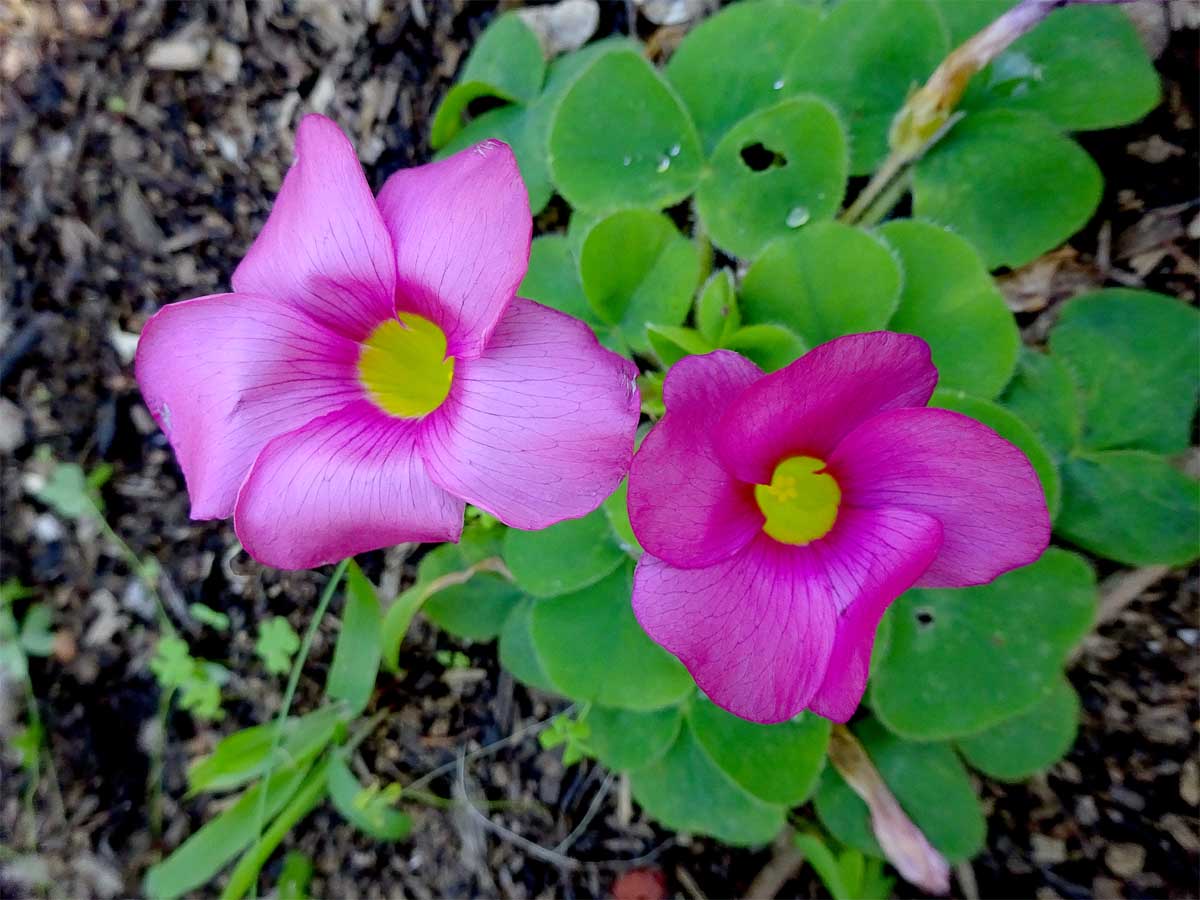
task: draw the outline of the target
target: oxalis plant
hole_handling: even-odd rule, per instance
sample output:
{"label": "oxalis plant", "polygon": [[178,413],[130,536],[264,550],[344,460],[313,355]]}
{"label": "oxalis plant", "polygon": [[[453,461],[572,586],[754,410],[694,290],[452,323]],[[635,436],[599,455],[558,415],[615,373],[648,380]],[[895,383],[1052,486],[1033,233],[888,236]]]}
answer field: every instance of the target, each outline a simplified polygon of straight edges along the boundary
{"label": "oxalis plant", "polygon": [[[236,859],[224,895],[242,896],[291,828],[326,798],[351,822],[382,841],[408,834],[404,802],[446,802],[409,785],[362,781],[349,763],[385,710],[368,717],[375,682],[400,668],[402,639],[417,611],[463,640],[497,640],[501,664],[528,686],[575,702],[541,737],[572,765],[588,757],[625,776],[644,813],[668,828],[759,846],[796,825],[796,841],[836,897],[887,892],[877,856],[927,891],[947,891],[950,866],[981,850],[986,826],[969,770],[1016,781],[1052,765],[1072,744],[1079,708],[1063,664],[1093,622],[1097,585],[1087,554],[1131,565],[1187,563],[1197,556],[1198,485],[1176,466],[1195,412],[1200,316],[1172,297],[1108,289],[1065,302],[1044,347],[1025,346],[990,272],[1027,263],[1069,238],[1097,209],[1102,176],[1069,133],[1133,122],[1159,102],[1158,78],[1121,9],[1043,0],[845,0],[837,5],[760,0],[732,5],[690,31],[660,70],[633,39],[605,39],[547,63],[537,38],[514,14],[501,15],[482,36],[432,124],[437,162],[394,173],[375,197],[337,124],[311,115],[298,128],[295,157],[267,223],[232,277],[233,292],[167,305],[144,326],[136,378],[184,473],[195,519],[231,517],[245,550],[266,565],[295,569],[338,563],[296,651],[278,718],[228,737],[189,770],[191,792],[240,792],[234,802],[147,874],[147,893],[171,897],[202,885]],[[345,606],[323,707],[293,715],[292,702],[316,629],[346,577]],[[350,556],[412,541],[441,543],[421,556],[416,584],[385,604]],[[531,238],[532,220],[557,193],[570,211],[565,231]]]}

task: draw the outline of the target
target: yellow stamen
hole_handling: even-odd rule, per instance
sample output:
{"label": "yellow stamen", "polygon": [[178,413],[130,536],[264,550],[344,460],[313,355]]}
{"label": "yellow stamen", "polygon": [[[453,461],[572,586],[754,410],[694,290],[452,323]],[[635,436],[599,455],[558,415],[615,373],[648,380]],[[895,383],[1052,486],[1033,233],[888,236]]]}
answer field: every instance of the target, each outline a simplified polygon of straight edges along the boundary
{"label": "yellow stamen", "polygon": [[363,343],[358,362],[358,377],[371,399],[384,411],[403,418],[417,418],[435,410],[448,396],[454,373],[454,357],[446,357],[447,337],[438,326],[424,318],[413,314],[401,313],[398,320],[389,319],[377,327]]}
{"label": "yellow stamen", "polygon": [[770,485],[755,485],[755,500],[766,519],[764,530],[770,537],[787,544],[804,545],[829,533],[835,523],[841,500],[841,492],[837,481],[825,471],[825,461],[813,457],[798,456],[786,459],[779,463],[774,472]]}

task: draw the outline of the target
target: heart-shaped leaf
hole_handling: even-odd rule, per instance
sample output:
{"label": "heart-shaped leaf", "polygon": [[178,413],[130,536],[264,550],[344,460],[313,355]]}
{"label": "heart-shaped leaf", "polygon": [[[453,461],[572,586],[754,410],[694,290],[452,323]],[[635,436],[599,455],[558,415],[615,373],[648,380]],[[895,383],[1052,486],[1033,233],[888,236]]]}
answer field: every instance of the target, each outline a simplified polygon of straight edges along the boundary
{"label": "heart-shaped leaf", "polygon": [[772,239],[787,235],[810,222],[831,218],[838,210],[845,191],[847,158],[846,139],[834,109],[816,97],[790,99],[739,120],[718,144],[697,188],[696,208],[714,243],[731,255],[747,258],[756,256]]}
{"label": "heart-shaped leaf", "polygon": [[1093,553],[1130,565],[1186,565],[1197,558],[1200,545],[1200,482],[1179,471],[1165,457],[1141,451],[1082,452],[1067,459],[1062,468],[1064,486],[1063,507],[1055,527],[1057,533]]}
{"label": "heart-shaped leaf", "polygon": [[592,227],[583,242],[580,261],[583,289],[596,316],[606,324],[617,326],[625,340],[637,351],[648,354],[651,350],[645,326],[652,324],[672,326],[681,324],[687,316],[700,276],[700,256],[695,244],[683,237],[665,215],[647,210],[626,210],[607,217]]}
{"label": "heart-shaped leaf", "polygon": [[503,543],[503,557],[518,586],[536,597],[549,597],[574,592],[598,581],[628,558],[618,542],[603,510],[597,510],[579,519],[568,519],[539,531],[507,530]]}
{"label": "heart-shaped leaf", "polygon": [[1061,676],[1052,683],[1047,694],[1031,708],[984,731],[958,741],[958,747],[970,765],[992,778],[1008,781],[1020,781],[1048,768],[1065,755],[1073,743],[1078,727],[1080,712],[1079,698],[1065,676]]}
{"label": "heart-shaped leaf", "polygon": [[486,29],[472,50],[455,85],[446,95],[435,116],[431,134],[431,144],[436,149],[448,143],[463,126],[462,116],[470,102],[481,97],[492,97],[508,101],[528,102],[533,100],[541,89],[545,73],[545,60],[536,35],[514,13],[499,17]]}
{"label": "heart-shaped leaf", "polygon": [[742,282],[739,306],[747,323],[782,323],[812,347],[842,335],[885,329],[900,300],[902,269],[888,245],[866,231],[834,222],[817,223],[771,243],[750,268]]}
{"label": "heart-shaped leaf", "polygon": [[693,681],[679,662],[649,638],[635,620],[630,603],[632,568],[631,560],[597,583],[576,592],[540,601],[533,607],[531,631],[538,656],[554,689],[573,699],[633,710],[650,710],[677,703],[693,689]]}
{"label": "heart-shaped leaf", "polygon": [[[492,572],[478,572],[460,584],[449,585],[429,596],[422,607],[424,614],[437,625],[454,635],[471,640],[489,640],[497,635],[522,594],[519,590],[504,578]],[[467,529],[459,544],[442,544],[432,549],[422,558],[418,571],[418,584],[426,585],[446,575],[464,572],[476,563],[487,558],[500,556],[500,530]]]}
{"label": "heart-shaped leaf", "polygon": [[1109,289],[1079,296],[1064,304],[1049,340],[1051,351],[1074,373],[1083,402],[1084,424],[1081,446],[1091,450],[1140,449],[1169,454],[1188,447],[1200,384],[1200,367],[1195,363],[1200,342],[1200,312],[1185,303],[1156,293],[1123,289]]}
{"label": "heart-shaped leaf", "polygon": [[1036,114],[1009,110],[992,110],[968,114],[916,165],[913,183],[914,215],[949,226],[973,243],[989,268],[1022,266],[1066,240],[1086,223],[1099,204],[1103,183],[1101,173],[1089,154],[1047,120]]}
{"label": "heart-shaped leaf", "polygon": [[1078,444],[1082,431],[1082,413],[1080,397],[1071,371],[1061,359],[1026,347],[1021,350],[1016,371],[1000,399],[1002,404],[1013,411],[1034,429],[1059,463]]}
{"label": "heart-shaped leaf", "polygon": [[698,700],[690,706],[688,715],[694,736],[712,759],[736,784],[761,800],[790,807],[802,803],[813,790],[824,763],[830,728],[829,721],[813,714],[804,714],[792,721],[771,725],[756,724],[736,717],[706,700]]}
{"label": "heart-shaped leaf", "polygon": [[784,94],[787,61],[820,20],[820,12],[815,8],[786,0],[732,4],[691,30],[672,55],[664,71],[690,110],[706,151],[711,152],[725,132],[736,122],[755,111],[778,102]]}
{"label": "heart-shaped leaf", "polygon": [[913,589],[897,600],[888,614],[893,621],[888,650],[872,675],[872,708],[892,732],[916,740],[936,740],[966,736],[981,731],[1031,707],[1042,697],[1072,648],[1089,629],[1095,611],[1095,575],[1083,558],[1053,547],[1036,563],[1009,573],[986,585],[964,589]]}
{"label": "heart-shaped leaf", "polygon": [[814,93],[830,101],[839,111],[849,133],[851,154],[850,174],[869,174],[887,154],[890,124],[912,90],[925,81],[949,50],[945,27],[936,8],[927,0],[875,0],[868,6],[859,2],[840,2],[795,50],[785,81],[785,92]]}
{"label": "heart-shaped leaf", "polygon": [[[951,862],[963,861],[975,855],[984,845],[986,823],[969,776],[958,757],[948,744],[910,742],[891,734],[877,720],[867,719],[853,728],[876,767],[904,810],[933,846]],[[826,767],[815,800],[816,811],[825,827],[843,843],[875,856],[883,856],[873,834],[866,805],[851,789],[833,767]]]}
{"label": "heart-shaped leaf", "polygon": [[696,738],[692,726],[686,720],[677,739],[664,756],[650,765],[633,770],[630,777],[634,797],[646,812],[666,827],[674,830],[707,834],[733,845],[753,845],[769,843],[784,825],[786,811],[784,807],[764,802],[743,790],[720,768]]}
{"label": "heart-shaped leaf", "polygon": [[607,211],[634,206],[662,208],[682,200],[695,189],[704,157],[694,125],[678,97],[652,66],[637,52],[619,49],[595,60],[572,84],[557,107],[550,129],[549,147],[552,178],[561,193],[574,207]]}
{"label": "heart-shaped leaf", "polygon": [[898,308],[888,327],[892,330],[918,335],[930,344],[933,360],[939,371],[939,386],[963,390],[977,397],[992,398],[1004,387],[1014,368],[1021,341],[1014,321],[986,268],[970,244],[950,231],[925,222],[898,219],[882,226],[878,232],[898,252],[904,269],[904,283]]}

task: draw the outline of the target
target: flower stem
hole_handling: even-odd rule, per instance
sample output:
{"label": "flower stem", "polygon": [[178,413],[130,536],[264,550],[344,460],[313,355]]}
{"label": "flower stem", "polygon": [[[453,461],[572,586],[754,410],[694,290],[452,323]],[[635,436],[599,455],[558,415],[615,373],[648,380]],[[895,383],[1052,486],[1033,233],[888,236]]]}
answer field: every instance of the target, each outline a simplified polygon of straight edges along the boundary
{"label": "flower stem", "polygon": [[948,132],[955,120],[955,110],[973,76],[1056,9],[1072,5],[1103,3],[1124,3],[1130,0],[1023,0],[954,50],[940,63],[923,87],[912,94],[893,119],[889,135],[890,153],[856,199],[838,218],[848,224],[871,224],[882,219],[907,191],[908,184],[901,180],[909,168]]}
{"label": "flower stem", "polygon": [[[284,729],[300,676],[309,654],[317,631],[335,592],[343,577],[350,562],[349,558],[341,561],[334,570],[320,597],[317,608],[309,623],[291,670],[280,708],[275,721],[270,752],[267,757],[267,764],[262,776],[262,784],[267,785],[273,773],[274,765],[282,739]],[[260,794],[257,813],[256,842],[249,856],[257,855],[264,839],[263,830],[266,814],[267,791],[264,787]]]}

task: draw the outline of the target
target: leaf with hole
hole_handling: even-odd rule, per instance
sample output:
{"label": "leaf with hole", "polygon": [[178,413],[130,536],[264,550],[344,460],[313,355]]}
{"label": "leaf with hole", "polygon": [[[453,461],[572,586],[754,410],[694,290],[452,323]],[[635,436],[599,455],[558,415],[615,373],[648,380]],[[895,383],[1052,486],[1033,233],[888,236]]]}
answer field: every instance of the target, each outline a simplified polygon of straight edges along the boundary
{"label": "leaf with hole", "polygon": [[1080,146],[1045,119],[1033,113],[993,110],[967,115],[916,165],[913,183],[914,215],[949,226],[976,246],[988,268],[1022,266],[1067,240],[1086,223],[1099,205],[1104,181],[1096,164]]}
{"label": "leaf with hole", "polygon": [[572,699],[634,710],[651,710],[676,703],[693,689],[693,682],[681,664],[646,635],[634,617],[630,603],[632,562],[626,562],[599,582],[576,592],[540,601],[532,609],[532,638],[547,676],[558,692]]}
{"label": "leaf with hole", "polygon": [[554,184],[567,201],[576,208],[608,211],[633,206],[662,208],[681,201],[695,189],[704,158],[694,124],[675,92],[637,51],[621,49],[605,54],[590,64],[569,87],[554,113],[549,140],[550,167]]}
{"label": "leaf with hole", "polygon": [[1045,696],[1029,709],[986,730],[958,741],[958,748],[970,765],[992,778],[1014,782],[1023,780],[1050,767],[1067,753],[1074,741],[1080,719],[1080,704],[1078,696],[1065,676],[1060,675],[1052,684]]}
{"label": "leaf with hole", "polygon": [[700,255],[695,244],[681,235],[666,215],[646,210],[627,210],[610,215],[592,227],[583,242],[580,259],[580,272],[584,291],[595,314],[601,321],[618,327],[626,341],[638,352],[648,353],[652,350],[646,331],[647,324],[679,326],[687,316],[700,276]]}
{"label": "leaf with hole", "polygon": [[1142,451],[1082,452],[1067,459],[1062,468],[1064,487],[1062,510],[1056,524],[1056,533],[1092,553],[1130,565],[1141,566],[1158,564],[1187,565],[1200,555],[1200,482],[1177,469],[1167,458]]}
{"label": "leaf with hole", "polygon": [[746,258],[755,257],[770,241],[789,234],[809,223],[831,218],[837,212],[845,192],[847,172],[846,139],[833,108],[816,97],[795,98],[754,113],[738,122],[718,144],[696,190],[696,210],[715,244],[731,255]]}
{"label": "leaf with hole", "polygon": [[868,174],[887,155],[890,124],[913,88],[922,84],[950,49],[944,25],[936,8],[927,0],[875,0],[868,6],[860,2],[845,2],[838,4],[795,50],[785,78],[786,92],[813,93],[826,99],[838,109],[849,133],[851,153],[850,174]]}
{"label": "leaf with hole", "polygon": [[818,9],[788,0],[765,0],[761,2],[732,4],[693,28],[672,55],[664,71],[689,109],[706,151],[710,153],[727,130],[750,113],[778,102],[782,98],[788,59],[822,18]]}
{"label": "leaf with hole", "polygon": [[1050,350],[1075,376],[1084,408],[1081,445],[1089,450],[1138,449],[1170,454],[1188,448],[1200,384],[1200,367],[1196,363],[1200,337],[1200,311],[1186,303],[1154,292],[1123,289],[1108,289],[1079,296],[1064,304],[1049,338]]}
{"label": "leaf with hole", "polygon": [[951,389],[937,389],[930,402],[930,406],[956,411],[970,417],[988,426],[1023,452],[1033,467],[1041,483],[1052,519],[1057,516],[1061,505],[1061,480],[1057,465],[1051,453],[1031,428],[1014,413],[991,401],[985,400]]}
{"label": "leaf with hole", "polygon": [[898,252],[905,275],[898,308],[888,326],[890,330],[917,335],[929,343],[941,386],[964,391],[989,400],[1001,391],[1013,372],[1020,347],[1020,334],[1003,298],[975,250],[967,241],[947,230],[925,222],[898,219],[882,226],[878,233]]}
{"label": "leaf with hole", "polygon": [[740,308],[747,323],[773,323],[785,325],[812,347],[847,334],[885,329],[899,303],[902,280],[901,266],[891,249],[872,233],[837,223],[817,223],[770,243],[745,274],[740,293]]}
{"label": "leaf with hole", "polygon": [[618,543],[605,513],[598,509],[582,518],[565,520],[540,531],[507,530],[503,543],[503,557],[518,586],[536,597],[549,597],[574,592],[597,582],[628,558]]}
{"label": "leaf with hole", "polygon": [[[903,809],[934,847],[952,863],[968,860],[983,848],[986,834],[986,822],[969,776],[958,757],[949,744],[912,742],[890,733],[875,719],[866,719],[852,728],[885,782]],[[841,842],[877,857],[884,856],[872,831],[867,806],[853,791],[833,767],[825,769],[815,800],[816,813],[828,831]]]}
{"label": "leaf with hole", "polygon": [[990,584],[964,589],[921,589],[908,591],[890,608],[891,633],[887,652],[871,675],[871,705],[877,716],[893,733],[915,740],[937,740],[970,736],[1034,706],[1060,672],[1070,650],[1087,632],[1094,618],[1096,599],[1095,574],[1083,558],[1052,547],[1036,563],[1003,575]]}

